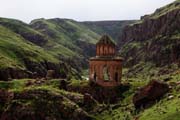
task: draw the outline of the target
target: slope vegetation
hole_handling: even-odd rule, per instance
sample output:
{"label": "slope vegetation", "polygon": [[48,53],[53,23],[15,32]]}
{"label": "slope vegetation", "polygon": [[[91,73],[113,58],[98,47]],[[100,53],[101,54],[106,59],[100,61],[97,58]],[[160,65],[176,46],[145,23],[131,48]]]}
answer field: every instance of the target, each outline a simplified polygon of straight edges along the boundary
{"label": "slope vegetation", "polygon": [[[78,22],[73,20],[67,19],[61,19],[57,18],[51,19],[38,19],[34,20],[29,24],[24,23],[21,21],[13,19],[0,18],[0,39],[1,45],[0,49],[1,55],[0,79],[16,78],[29,77],[33,77],[35,72],[36,76],[45,76],[47,70],[51,69],[56,70],[57,74],[60,71],[65,71],[65,76],[69,76],[69,71],[71,77],[72,73],[70,71],[72,67],[74,72],[81,72],[82,68],[87,68],[88,64],[88,58],[95,55],[95,44],[102,34],[106,33],[111,35],[117,37],[115,34],[120,31],[124,26],[128,24],[133,23],[133,21],[111,21],[89,22]],[[60,74],[56,76],[61,76]],[[59,69],[62,68],[63,70]]]}
{"label": "slope vegetation", "polygon": [[126,66],[132,66],[140,63],[141,62],[149,62],[155,65],[156,66],[160,66],[169,65],[173,63],[178,64],[180,64],[180,23],[180,1],[178,0],[166,6],[156,10],[154,14],[148,15],[143,16],[141,20],[136,23],[130,25],[126,27],[125,28],[121,37],[119,41],[120,52],[125,58],[126,62]]}
{"label": "slope vegetation", "polygon": [[[73,72],[74,71],[80,71],[83,66],[84,68],[86,64],[81,64],[87,62],[87,58],[94,49],[94,44],[98,38],[99,35],[87,29],[75,22],[71,22],[70,20],[62,20],[62,24],[60,19],[44,20],[37,20],[29,25],[17,20],[2,18],[0,18],[0,54],[1,58],[0,63],[1,61],[0,70],[0,79],[5,80],[12,78],[34,77],[33,73],[38,74],[35,76],[40,76],[42,77],[46,75],[47,70],[52,69],[56,71],[59,75],[56,76],[61,76],[61,74],[66,74],[67,77],[71,72],[70,68],[74,68]],[[82,52],[89,46],[90,51]],[[63,70],[63,73],[58,72]],[[40,28],[37,26],[41,26]]]}

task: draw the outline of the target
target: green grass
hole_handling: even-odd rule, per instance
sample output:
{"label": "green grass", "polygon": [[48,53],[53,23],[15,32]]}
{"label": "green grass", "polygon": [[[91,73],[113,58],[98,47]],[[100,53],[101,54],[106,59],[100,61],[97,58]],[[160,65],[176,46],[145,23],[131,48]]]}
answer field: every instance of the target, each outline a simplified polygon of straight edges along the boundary
{"label": "green grass", "polygon": [[[180,86],[173,87],[173,89],[167,94],[158,102],[151,107],[144,110],[142,110],[139,112],[136,111],[133,104],[132,99],[135,92],[138,88],[147,85],[150,80],[154,79],[164,81],[165,78],[169,77],[171,78],[167,83],[177,82],[180,81],[180,75],[178,71],[179,71],[176,65],[172,65],[171,67],[175,69],[173,73],[166,74],[162,75],[156,75],[160,69],[166,69],[164,68],[156,68],[156,70],[152,71],[152,69],[145,69],[144,72],[137,74],[139,75],[129,77],[127,78],[124,76],[122,80],[122,83],[127,83],[127,82],[132,85],[131,86],[129,90],[124,93],[123,92],[124,99],[115,104],[115,105],[119,105],[122,106],[114,109],[113,108],[114,105],[110,105],[109,109],[96,116],[98,120],[132,120],[137,117],[139,117],[139,120],[157,120],[158,117],[158,120],[179,120],[180,116],[179,114],[180,110],[180,103],[179,99],[180,95]],[[147,74],[145,71],[150,71],[155,74],[154,75],[153,77]],[[124,69],[123,72],[123,74],[127,74],[128,70],[129,69]],[[169,94],[174,96],[172,99],[168,99]]]}
{"label": "green grass", "polygon": [[[5,89],[14,93],[18,97],[15,97],[11,100],[9,101],[5,104],[1,103],[0,106],[0,113],[6,110],[11,112],[9,113],[15,113],[17,112],[18,114],[23,112],[24,113],[28,112],[27,114],[30,112],[34,115],[33,113],[42,113],[47,116],[53,119],[55,118],[60,120],[62,116],[63,116],[68,119],[70,117],[68,116],[63,114],[63,112],[69,112],[69,115],[76,117],[74,114],[84,114],[88,116],[90,116],[78,105],[83,103],[83,95],[78,93],[70,92],[59,89],[60,80],[56,80],[56,79],[48,81],[45,81],[41,84],[33,84],[26,86],[27,82],[37,82],[37,80],[31,79],[23,79],[19,80],[15,80],[7,82],[4,81],[0,81],[0,89]],[[26,94],[28,96],[23,96]],[[15,108],[18,107],[18,109]]]}
{"label": "green grass", "polygon": [[21,91],[25,88],[25,84],[29,81],[35,81],[31,79],[22,79],[20,80],[6,81],[0,81],[0,89],[3,89],[13,91]]}
{"label": "green grass", "polygon": [[49,61],[57,63],[60,61],[50,54],[47,53],[44,49],[29,42],[24,40],[22,37],[8,29],[2,26],[0,26],[0,64],[0,68],[14,67],[18,67],[16,66],[23,68],[25,67],[23,62],[23,58],[25,58],[31,61],[38,62],[46,60]]}
{"label": "green grass", "polygon": [[[147,84],[152,78],[152,77],[147,79],[147,75],[139,75],[135,77],[132,77],[134,76],[128,78],[124,77],[123,76],[122,83],[126,84],[128,81],[131,85],[129,90],[123,93],[124,99],[115,104],[110,104],[108,109],[99,114],[96,114],[95,116],[97,120],[131,120],[138,116],[140,120],[156,120],[157,118],[160,120],[178,120],[179,117],[180,105],[179,99],[180,95],[180,86],[175,87],[157,103],[151,107],[146,109],[139,112],[136,111],[134,107],[132,102],[132,98],[137,88],[141,87]],[[30,86],[26,86],[26,85],[28,81],[34,82],[37,80],[29,79],[24,79],[20,80],[15,80],[7,82],[1,81],[0,82],[0,89],[4,89],[18,93],[20,93],[24,91],[41,90],[49,91],[54,94],[60,94],[71,99],[78,98],[78,100],[82,100],[83,98],[82,94],[77,93],[69,92],[59,89],[60,83],[61,82],[57,79],[46,81],[39,85],[34,84]],[[156,79],[164,81],[163,80],[168,77],[171,77],[170,81],[167,82],[169,83],[174,82],[178,82],[180,79],[180,74],[178,74],[178,69],[172,73],[158,76],[158,78],[156,75]],[[76,80],[72,79],[69,84],[70,85],[74,87],[79,87],[88,86],[88,81],[84,81]],[[169,94],[174,96],[172,99],[168,99]],[[128,70],[128,69],[124,69],[123,74],[125,74]],[[117,106],[115,105],[119,105],[121,106],[114,109],[113,106]],[[174,68],[177,66],[173,65],[171,66]],[[68,102],[63,103],[68,105]]]}
{"label": "green grass", "polygon": [[80,87],[89,86],[89,81],[85,80],[80,80],[72,79],[69,85],[75,87]]}
{"label": "green grass", "polygon": [[179,120],[180,116],[179,111],[180,113],[180,103],[179,98],[180,94],[179,92],[180,86],[176,86],[178,87],[174,88],[170,94],[174,96],[175,97],[169,100],[166,98],[168,97],[166,97],[152,107],[144,111],[140,114],[140,119],[138,120],[156,120],[158,117],[158,120]]}
{"label": "green grass", "polygon": [[26,32],[27,33],[33,34],[36,35],[34,34],[42,35],[42,36],[44,35],[39,32],[31,28],[26,24],[18,20],[5,18],[0,18],[0,20],[2,23],[1,24],[6,27],[10,29],[14,32],[22,33]]}
{"label": "green grass", "polygon": [[[79,53],[82,53],[82,48],[78,47],[76,43],[78,41],[83,41],[86,43],[91,44],[95,44],[97,41],[99,37],[99,35],[94,32],[90,30],[85,26],[82,25],[77,22],[72,20],[54,19],[48,19],[50,20],[43,19],[40,19],[32,21],[31,26],[32,26],[36,29],[43,34],[46,34],[46,32],[51,32],[55,35],[51,36],[49,36],[51,40],[52,43],[52,40],[54,44],[59,44],[54,46],[50,47],[46,46],[51,51],[55,52],[59,51],[61,51],[57,53],[63,53],[66,55],[72,56],[79,55]],[[36,27],[36,24],[41,24],[47,27],[44,28],[44,29]],[[62,47],[63,46],[67,47],[65,48],[67,49],[62,49]],[[63,45],[61,46],[59,46],[60,43],[60,45]]]}
{"label": "green grass", "polygon": [[[72,20],[48,19],[50,20],[43,19],[35,20],[29,25],[20,21],[12,19],[0,18],[1,25],[0,26],[0,69],[7,69],[9,68],[26,70],[25,60],[38,64],[45,61],[57,64],[63,60],[65,63],[72,62],[71,67],[78,66],[75,64],[80,64],[81,60],[77,62],[74,58],[79,59],[83,59],[91,54],[91,50],[90,50],[84,54],[84,50],[86,46],[90,45],[94,45],[100,37],[99,35],[80,23]],[[38,26],[44,26],[39,28]],[[83,43],[79,43],[80,40]]]}
{"label": "green grass", "polygon": [[[0,81],[0,89],[9,90],[9,91],[18,92],[22,92],[28,90],[46,90],[51,91],[55,93],[59,93],[65,96],[69,95],[74,96],[72,95],[77,96],[78,96],[82,98],[83,97],[82,95],[78,93],[70,92],[60,89],[59,88],[60,84],[60,80],[59,79],[55,79],[47,81],[44,82],[38,85],[38,84],[34,82],[38,81],[34,79],[21,79],[17,80],[15,79],[11,81]],[[26,85],[29,81],[30,83],[31,81],[32,85],[26,86]]]}

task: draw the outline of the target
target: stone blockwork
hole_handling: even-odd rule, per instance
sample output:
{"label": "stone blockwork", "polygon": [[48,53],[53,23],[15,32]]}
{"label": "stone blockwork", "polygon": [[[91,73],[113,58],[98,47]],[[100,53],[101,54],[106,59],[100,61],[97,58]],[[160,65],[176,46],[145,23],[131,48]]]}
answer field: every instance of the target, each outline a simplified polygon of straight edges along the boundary
{"label": "stone blockwork", "polygon": [[106,35],[104,35],[96,45],[96,57],[91,58],[90,60],[90,64],[89,77],[91,81],[93,81],[102,86],[116,86],[120,85],[121,78],[122,74],[122,58],[115,55],[115,48],[116,46],[114,42],[110,40],[110,38]]}

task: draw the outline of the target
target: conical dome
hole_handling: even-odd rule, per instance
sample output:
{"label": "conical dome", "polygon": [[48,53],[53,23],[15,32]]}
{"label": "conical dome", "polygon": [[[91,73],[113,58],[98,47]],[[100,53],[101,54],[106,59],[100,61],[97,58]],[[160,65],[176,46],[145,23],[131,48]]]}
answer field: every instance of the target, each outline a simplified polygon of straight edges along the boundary
{"label": "conical dome", "polygon": [[108,35],[103,35],[97,43],[98,44],[107,44],[116,45],[114,41],[112,41]]}
{"label": "conical dome", "polygon": [[110,38],[108,35],[103,35],[100,39],[96,45],[96,56],[102,56],[100,57],[107,56],[111,56],[115,55],[115,51],[116,45]]}

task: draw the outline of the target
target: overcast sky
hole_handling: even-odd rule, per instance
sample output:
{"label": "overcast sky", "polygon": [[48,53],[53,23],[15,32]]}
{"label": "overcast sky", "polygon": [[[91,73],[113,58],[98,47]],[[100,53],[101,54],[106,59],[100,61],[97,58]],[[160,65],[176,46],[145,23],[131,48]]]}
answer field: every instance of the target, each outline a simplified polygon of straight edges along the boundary
{"label": "overcast sky", "polygon": [[140,17],[141,16],[145,14],[149,14],[153,12],[158,8],[163,6],[174,1],[175,0],[0,0],[0,17],[13,18],[21,20],[25,22],[29,22],[34,19],[41,18],[67,18],[74,19],[80,21],[89,21],[108,20],[120,20],[135,19],[139,19]]}

